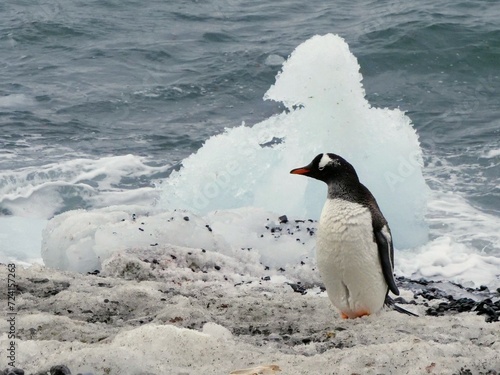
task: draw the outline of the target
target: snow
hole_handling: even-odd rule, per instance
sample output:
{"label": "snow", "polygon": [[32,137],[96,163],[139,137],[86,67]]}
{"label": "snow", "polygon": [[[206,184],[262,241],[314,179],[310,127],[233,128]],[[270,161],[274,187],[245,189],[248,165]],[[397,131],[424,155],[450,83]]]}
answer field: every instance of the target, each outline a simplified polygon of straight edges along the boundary
{"label": "snow", "polygon": [[82,272],[101,270],[102,264],[116,252],[136,248],[151,249],[157,246],[166,244],[203,249],[231,257],[234,262],[245,261],[257,264],[261,262],[268,266],[278,268],[304,261],[313,264],[315,240],[313,235],[317,224],[311,220],[293,220],[283,224],[275,214],[256,208],[217,211],[203,217],[181,210],[166,211],[139,206],[113,206],[90,211],[80,210],[66,212],[51,219],[43,232],[42,253],[44,264],[53,268]]}
{"label": "snow", "polygon": [[[277,214],[253,207],[217,211],[201,216],[182,210],[165,211],[159,208],[139,206],[113,206],[101,209],[69,211],[53,218],[43,231],[42,256],[44,264],[49,267],[85,273],[100,269],[116,253],[121,253],[130,249],[152,251],[162,246],[169,245],[205,250],[212,258],[231,265],[234,272],[240,272],[239,264],[255,268],[264,265],[275,270],[286,269],[286,276],[297,278],[305,283],[318,280],[315,251],[317,222],[295,217],[287,217],[287,222],[281,221]],[[496,256],[485,253],[479,254],[465,244],[459,242],[445,232],[440,236],[419,247],[408,250],[397,250],[395,256],[395,273],[399,275],[417,279],[422,277],[433,280],[447,280],[475,287],[486,285],[492,288],[500,287],[499,269],[500,259]],[[476,215],[475,220],[482,225],[492,226],[495,222],[489,222],[486,217]],[[484,232],[497,235],[492,229]],[[459,222],[453,224],[463,226],[463,219]],[[18,235],[19,243],[25,237]],[[469,236],[472,240],[478,233]],[[461,210],[463,216],[466,210]]]}
{"label": "snow", "polygon": [[[16,365],[29,373],[46,370],[55,365],[67,365],[73,373],[112,374],[214,374],[245,373],[242,369],[252,369],[257,373],[272,374],[280,368],[282,374],[390,374],[411,373],[457,374],[463,367],[477,373],[500,368],[498,323],[485,323],[484,318],[470,313],[441,317],[424,316],[425,308],[417,298],[417,305],[406,307],[420,314],[417,318],[385,310],[376,315],[352,320],[341,320],[324,293],[309,292],[304,295],[293,292],[292,288],[271,272],[266,279],[264,270],[255,274],[245,273],[242,264],[238,275],[225,265],[217,271],[200,250],[168,246],[152,252],[141,250],[116,254],[104,266],[101,275],[86,275],[36,266],[17,270],[17,282],[21,292],[16,299]],[[0,346],[7,348],[9,341],[5,332],[0,337]],[[1,332],[7,331],[8,323],[4,318],[0,323]],[[0,369],[7,366],[6,356],[0,356]],[[402,289],[403,296],[411,300],[411,292]],[[6,268],[1,267],[0,276],[6,280]]]}

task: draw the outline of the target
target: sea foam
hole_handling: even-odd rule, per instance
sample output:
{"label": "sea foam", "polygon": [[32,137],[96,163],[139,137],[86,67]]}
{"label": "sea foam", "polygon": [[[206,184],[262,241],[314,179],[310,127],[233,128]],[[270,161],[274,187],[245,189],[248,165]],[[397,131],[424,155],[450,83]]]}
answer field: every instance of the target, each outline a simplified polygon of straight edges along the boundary
{"label": "sea foam", "polygon": [[407,248],[423,244],[427,239],[427,229],[424,219],[428,188],[422,175],[422,155],[417,136],[409,118],[399,109],[373,108],[366,99],[358,63],[345,41],[339,36],[329,34],[313,37],[296,48],[285,63],[274,84],[265,95],[265,99],[281,102],[286,107],[285,111],[251,127],[242,125],[210,138],[198,152],[185,159],[181,170],[173,173],[163,185],[161,204],[168,209],[181,208],[203,214],[216,210],[252,206],[305,218],[318,218],[326,195],[326,186],[316,181],[288,174],[291,169],[309,163],[318,153],[331,152],[341,155],[354,165],[362,181],[374,194],[390,224],[397,248]]}
{"label": "sea foam", "polygon": [[[141,203],[147,204],[153,202],[153,187],[140,182],[166,173],[170,169],[170,165],[154,167],[146,164],[145,158],[132,155],[121,155],[98,158],[100,159],[78,158],[58,163],[52,163],[40,166],[27,167],[13,171],[0,171],[0,211],[16,216],[48,219],[58,213],[75,206],[96,208],[122,204]],[[135,183],[142,186],[132,190],[128,188]]]}

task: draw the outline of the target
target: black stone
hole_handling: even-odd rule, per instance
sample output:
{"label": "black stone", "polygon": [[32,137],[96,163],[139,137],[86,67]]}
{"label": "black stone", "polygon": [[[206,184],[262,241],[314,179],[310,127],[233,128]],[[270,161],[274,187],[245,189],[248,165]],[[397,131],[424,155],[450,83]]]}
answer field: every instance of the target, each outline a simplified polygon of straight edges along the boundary
{"label": "black stone", "polygon": [[287,283],[293,290],[294,292],[299,293],[303,295],[305,295],[307,292],[306,288],[304,288],[304,286],[294,283]]}
{"label": "black stone", "polygon": [[50,368],[50,375],[71,375],[71,372],[67,366],[63,365],[57,365]]}

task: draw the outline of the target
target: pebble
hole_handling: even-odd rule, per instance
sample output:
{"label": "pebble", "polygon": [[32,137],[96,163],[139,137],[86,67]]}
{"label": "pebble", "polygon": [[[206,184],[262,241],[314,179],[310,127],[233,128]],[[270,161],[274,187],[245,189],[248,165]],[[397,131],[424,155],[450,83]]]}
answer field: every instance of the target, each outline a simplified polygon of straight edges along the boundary
{"label": "pebble", "polygon": [[[481,285],[478,289],[466,288],[458,284],[452,284],[458,290],[473,294],[472,298],[477,296],[476,300],[471,298],[454,296],[444,291],[439,286],[443,283],[426,280],[413,280],[402,277],[397,278],[399,283],[403,284],[405,289],[419,289],[414,292],[414,298],[422,298],[427,301],[436,300],[443,300],[436,305],[429,307],[426,311],[426,315],[433,316],[441,316],[466,312],[472,312],[478,315],[484,315],[486,322],[496,322],[500,321],[500,300],[497,292],[490,292],[487,287]],[[396,302],[401,303],[407,302],[402,300],[396,300]],[[423,306],[429,306],[424,301]],[[454,293],[459,294],[456,290]]]}
{"label": "pebble", "polygon": [[71,372],[67,366],[63,365],[57,365],[50,368],[50,375],[71,375]]}
{"label": "pebble", "polygon": [[304,286],[299,284],[299,283],[286,283],[292,288],[294,292],[299,293],[303,295],[307,294],[307,290]]}
{"label": "pebble", "polygon": [[447,302],[441,302],[439,305],[428,308],[426,312],[427,315],[436,316],[442,316],[449,312],[455,313],[468,312],[475,312],[479,315],[485,315],[486,322],[496,322],[500,321],[500,301],[493,302],[490,298],[477,302],[469,298],[464,298],[456,299],[452,298]]}

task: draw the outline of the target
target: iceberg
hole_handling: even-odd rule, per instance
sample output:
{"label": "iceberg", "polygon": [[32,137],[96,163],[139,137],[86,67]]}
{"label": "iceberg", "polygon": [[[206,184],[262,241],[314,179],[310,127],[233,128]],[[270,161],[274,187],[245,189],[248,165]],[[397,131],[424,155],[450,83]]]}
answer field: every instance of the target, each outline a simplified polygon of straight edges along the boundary
{"label": "iceberg", "polygon": [[315,181],[302,181],[289,175],[290,169],[306,164],[319,153],[330,152],[341,155],[354,165],[362,181],[374,194],[391,227],[396,247],[409,248],[424,244],[428,238],[428,229],[424,219],[427,202],[428,189],[422,173],[423,159],[418,137],[409,117],[399,109],[373,108],[366,99],[358,62],[345,41],[339,36],[329,34],[322,36],[315,36],[298,46],[283,65],[282,71],[277,75],[276,82],[265,94],[264,99],[283,103],[285,111],[250,127],[243,124],[208,139],[202,147],[183,161],[181,169],[173,173],[162,185],[160,206],[169,209],[181,208],[203,215],[212,211],[250,206],[298,217],[318,219],[326,194],[326,187]]}

